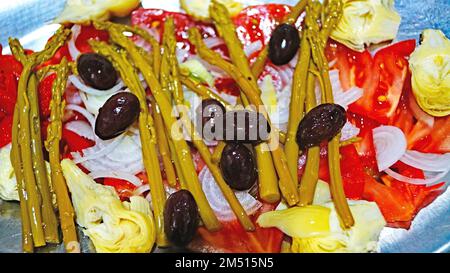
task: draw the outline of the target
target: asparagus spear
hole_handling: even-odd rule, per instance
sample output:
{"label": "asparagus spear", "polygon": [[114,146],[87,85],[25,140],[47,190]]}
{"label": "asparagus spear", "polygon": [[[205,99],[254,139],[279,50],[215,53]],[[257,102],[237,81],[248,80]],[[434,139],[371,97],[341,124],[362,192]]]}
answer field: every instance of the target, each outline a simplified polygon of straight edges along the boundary
{"label": "asparagus spear", "polygon": [[45,145],[49,155],[51,174],[51,180],[56,194],[63,237],[64,244],[67,252],[78,252],[80,251],[74,219],[75,215],[64,176],[61,167],[60,143],[62,132],[62,119],[64,112],[65,103],[62,98],[65,89],[69,72],[69,67],[66,59],[64,57],[56,69],[57,76],[52,87],[52,99],[50,105],[51,110],[50,123],[47,129],[48,134]]}

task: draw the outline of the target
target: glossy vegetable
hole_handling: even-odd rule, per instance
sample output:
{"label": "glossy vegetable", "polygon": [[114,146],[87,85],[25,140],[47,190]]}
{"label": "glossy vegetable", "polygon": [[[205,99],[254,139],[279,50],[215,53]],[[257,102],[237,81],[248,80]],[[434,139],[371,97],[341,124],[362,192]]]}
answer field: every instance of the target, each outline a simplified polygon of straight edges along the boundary
{"label": "glossy vegetable", "polygon": [[80,76],[86,84],[100,90],[107,90],[111,88],[116,85],[118,77],[116,72],[112,64],[104,57],[98,54],[92,53],[88,53],[80,56],[77,61],[77,70]]}
{"label": "glossy vegetable", "polygon": [[[84,229],[84,233],[92,240],[97,252],[149,253],[154,244],[156,235],[152,214],[150,214],[150,208],[146,209],[147,213],[127,209],[121,202],[114,189],[97,183],[75,165],[72,161],[66,159],[61,162],[62,169],[72,196],[72,200],[77,216],[77,223]],[[149,205],[147,201],[143,200],[148,207]]]}
{"label": "glossy vegetable", "polygon": [[421,36],[421,45],[411,55],[409,62],[412,75],[411,79],[413,92],[418,104],[424,111],[433,116],[442,117],[450,114],[450,106],[448,102],[450,101],[450,77],[448,76],[450,72],[450,41],[440,30],[426,29]]}
{"label": "glossy vegetable", "polygon": [[289,63],[296,54],[299,48],[300,44],[300,39],[298,30],[293,26],[289,24],[281,24],[273,31],[272,36],[269,43],[269,57],[272,63],[276,65],[283,65]]}
{"label": "glossy vegetable", "polygon": [[199,214],[197,205],[191,193],[186,190],[181,190],[171,195],[167,200],[164,211],[165,220],[165,231],[168,239],[175,245],[181,247],[185,246],[190,242],[191,242],[197,230],[199,223]]}
{"label": "glossy vegetable", "polygon": [[241,144],[233,143],[235,144],[227,144],[222,153],[220,163],[220,167],[224,178],[227,183],[231,187],[236,190],[249,190],[253,186],[256,181],[257,175],[257,171],[255,162],[253,156],[251,152],[248,148]]}
{"label": "glossy vegetable", "polygon": [[[180,4],[182,9],[188,14],[198,20],[209,21],[210,19],[209,10],[208,10],[211,0],[180,0]],[[240,1],[228,0],[216,0],[226,6],[232,17],[239,13],[243,9],[243,5]]]}
{"label": "glossy vegetable", "polygon": [[18,188],[16,178],[14,174],[14,170],[10,159],[11,145],[8,145],[0,149],[0,199],[8,201],[19,201]]}
{"label": "glossy vegetable", "polygon": [[297,143],[301,149],[309,148],[314,146],[318,146],[322,141],[330,140],[340,133],[346,121],[346,113],[343,107],[336,104],[322,104],[309,111],[302,120],[298,128],[297,137]]}
{"label": "glossy vegetable", "polygon": [[104,140],[108,140],[116,137],[124,132],[138,119],[140,111],[139,99],[134,94],[126,92],[121,92],[108,99],[100,110],[96,120],[95,128],[95,132],[98,137]]}
{"label": "glossy vegetable", "polygon": [[337,25],[335,30],[331,31],[331,37],[336,40],[357,51],[363,51],[365,46],[395,39],[401,20],[400,15],[394,10],[394,0],[365,0],[359,1],[343,0],[343,13],[342,18]]}
{"label": "glossy vegetable", "polygon": [[377,242],[381,231],[386,223],[376,203],[364,201],[354,201],[350,203],[351,212],[355,215],[355,225],[349,230],[343,230],[340,225],[338,216],[332,203],[327,203],[319,206],[296,207],[285,210],[268,212],[261,215],[258,219],[258,223],[264,227],[276,227],[282,230],[286,234],[293,237],[292,245],[290,250],[295,253],[349,252],[371,252],[377,250]]}
{"label": "glossy vegetable", "polygon": [[254,144],[269,140],[269,135],[271,131],[271,128],[266,118],[260,113],[254,111],[242,110],[233,110],[226,113],[225,117],[226,125],[225,123],[224,137],[226,141],[231,142],[250,143]]}
{"label": "glossy vegetable", "polygon": [[[210,140],[214,140],[219,135],[218,139],[222,139],[224,129],[226,109],[220,102],[214,99],[204,99],[201,103],[196,110],[197,118],[197,122],[196,127],[200,134],[204,139]],[[216,127],[217,123],[223,123],[218,125]]]}
{"label": "glossy vegetable", "polygon": [[[188,188],[193,195],[199,207],[200,214],[205,225],[212,230],[216,230],[220,228],[220,224],[214,214],[201,190],[192,160],[189,155],[189,147],[183,138],[172,137],[174,149],[172,149],[177,156],[176,162],[180,167],[183,174],[183,178]],[[160,106],[162,116],[168,128],[177,123],[171,112],[171,105],[166,95],[162,91],[161,86],[158,80],[154,74],[153,69],[148,63],[144,62],[141,54],[139,50],[132,41],[131,41],[118,30],[113,27],[109,26],[108,29],[114,41],[126,48],[127,52],[136,65],[143,74],[146,81],[152,88],[152,92],[158,105]],[[104,55],[113,60],[113,64],[115,64],[119,71],[127,75],[121,78],[133,77],[137,79],[137,77],[131,69],[132,66],[125,56],[117,53],[113,48],[103,43],[99,43],[93,42],[92,44],[96,51],[100,52]]]}
{"label": "glossy vegetable", "polygon": [[116,16],[123,17],[127,15],[132,11],[140,4],[140,0],[91,0],[87,1],[69,0],[66,4],[64,9],[62,12],[55,20],[56,23],[85,23],[92,20],[107,20],[112,16]]}

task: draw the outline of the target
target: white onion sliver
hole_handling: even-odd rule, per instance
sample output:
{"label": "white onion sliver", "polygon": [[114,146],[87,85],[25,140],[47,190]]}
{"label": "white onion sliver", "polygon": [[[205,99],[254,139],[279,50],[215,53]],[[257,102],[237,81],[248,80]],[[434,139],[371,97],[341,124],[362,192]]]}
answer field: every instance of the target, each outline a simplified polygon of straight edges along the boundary
{"label": "white onion sliver", "polygon": [[84,108],[78,105],[70,104],[69,104],[65,106],[65,110],[70,110],[75,111],[81,114],[87,119],[93,129],[94,125],[95,127],[95,117],[89,112]]}
{"label": "white onion sliver", "polygon": [[411,184],[418,185],[426,185],[430,186],[437,183],[441,182],[440,180],[446,176],[447,172],[441,172],[436,175],[436,176],[429,178],[424,179],[412,178],[402,175],[388,168],[385,171],[387,174],[397,180]]}
{"label": "white onion sliver", "polygon": [[416,151],[407,151],[404,155],[400,160],[404,163],[411,166],[425,171],[438,172],[444,171],[448,172],[450,169],[450,153],[442,154],[423,153]]}
{"label": "white onion sliver", "polygon": [[340,141],[345,141],[357,136],[360,132],[360,129],[353,125],[351,122],[347,121],[341,131],[341,136]]}
{"label": "white onion sliver", "polygon": [[218,37],[209,37],[203,40],[206,46],[206,47],[210,48],[210,49],[220,45],[224,44],[224,40]]}
{"label": "white onion sliver", "polygon": [[407,143],[406,138],[403,132],[398,128],[394,126],[381,126],[373,129],[373,137],[376,154],[376,157],[379,171],[383,171],[390,167],[403,157],[406,151]]}
{"label": "white onion sliver", "polygon": [[[203,190],[212,208],[219,219],[225,221],[229,221],[235,219],[236,217],[220,189],[217,184],[212,174],[207,167],[204,167],[199,175],[200,182],[201,180]],[[240,191],[235,193],[237,198],[244,209],[249,216],[253,214],[263,205],[246,191]]]}
{"label": "white onion sliver", "polygon": [[98,96],[104,96],[108,94],[113,94],[121,90],[124,86],[124,82],[121,80],[114,86],[111,89],[107,90],[99,90],[85,85],[79,77],[74,75],[70,75],[69,77],[69,81],[76,87],[83,92],[84,92],[91,95]]}
{"label": "white onion sliver", "polygon": [[72,60],[77,60],[78,56],[81,54],[77,47],[76,46],[76,41],[81,31],[81,26],[77,24],[76,24],[71,28],[72,34],[72,36],[68,43],[68,49]]}
{"label": "white onion sliver", "polygon": [[409,106],[412,111],[414,116],[416,119],[421,121],[428,125],[431,129],[434,125],[434,121],[435,121],[434,117],[428,114],[421,109],[417,103],[413,95],[411,93],[409,96]]}
{"label": "white onion sliver", "polygon": [[251,56],[253,54],[258,51],[262,49],[263,46],[261,41],[259,40],[258,40],[254,42],[249,44],[249,45],[244,48],[244,52],[247,57]]}
{"label": "white onion sliver", "polygon": [[96,159],[105,155],[111,152],[120,144],[124,137],[123,133],[122,135],[121,135],[117,137],[111,142],[104,147],[103,148],[99,148],[97,144],[94,146],[83,150],[83,154],[84,156],[80,158],[74,160],[75,163],[78,164],[89,160]]}
{"label": "white onion sliver", "polygon": [[76,121],[72,121],[65,124],[65,128],[75,133],[80,136],[93,141],[95,140],[95,136],[92,128],[89,124],[89,123],[84,121],[78,120],[74,120]]}
{"label": "white onion sliver", "polygon": [[140,186],[134,190],[133,195],[138,196],[139,196],[145,193],[146,192],[150,191],[150,187],[149,184],[144,184]]}
{"label": "white onion sliver", "polygon": [[125,180],[137,187],[139,187],[142,185],[142,181],[139,178],[132,174],[122,172],[114,171],[95,171],[97,172],[92,172],[88,175],[93,179],[102,178],[113,178],[118,179]]}

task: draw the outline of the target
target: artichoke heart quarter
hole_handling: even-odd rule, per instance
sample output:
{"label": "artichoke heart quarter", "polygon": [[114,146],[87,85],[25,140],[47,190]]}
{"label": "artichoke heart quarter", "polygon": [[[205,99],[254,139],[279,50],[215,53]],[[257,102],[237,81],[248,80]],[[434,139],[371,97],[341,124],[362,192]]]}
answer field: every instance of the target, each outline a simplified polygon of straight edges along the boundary
{"label": "artichoke heart quarter", "polygon": [[394,0],[343,0],[343,13],[341,19],[335,29],[331,34],[332,38],[342,43],[353,50],[359,51],[363,51],[366,45],[375,44],[386,41],[392,40],[396,37],[400,24],[401,16],[394,10]]}
{"label": "artichoke heart quarter", "polygon": [[412,77],[412,86],[413,92],[418,104],[424,111],[433,116],[440,117],[446,116],[450,114],[450,42],[440,30],[426,29],[422,34],[422,41],[420,46],[414,51],[409,60]]}
{"label": "artichoke heart quarter", "polygon": [[[132,204],[137,202],[131,199],[132,205],[122,203],[114,189],[97,183],[89,176],[82,171],[73,161],[66,159],[61,164],[66,181],[71,194],[77,220],[77,224],[84,228],[84,233],[92,240],[97,252],[110,253],[120,252],[123,253],[149,253],[153,247],[156,235],[153,219],[147,202],[148,208],[142,208],[142,202],[137,206]],[[139,207],[139,209],[132,210],[135,207]]]}

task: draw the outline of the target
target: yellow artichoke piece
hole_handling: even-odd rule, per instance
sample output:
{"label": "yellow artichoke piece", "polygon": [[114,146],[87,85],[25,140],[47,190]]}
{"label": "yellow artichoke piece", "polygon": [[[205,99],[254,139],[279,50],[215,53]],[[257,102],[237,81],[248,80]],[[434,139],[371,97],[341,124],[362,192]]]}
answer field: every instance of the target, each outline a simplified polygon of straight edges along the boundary
{"label": "yellow artichoke piece", "polygon": [[418,104],[424,111],[433,116],[440,117],[446,116],[450,114],[450,41],[441,30],[428,29],[422,32],[422,43],[412,54],[409,61],[412,78],[412,86],[413,92]]}
{"label": "yellow artichoke piece", "polygon": [[94,20],[108,20],[111,16],[124,17],[131,13],[134,9],[138,7],[141,1],[139,0],[67,0],[65,7],[61,14],[55,19],[55,23],[85,23]]}
{"label": "yellow artichoke piece", "polygon": [[400,25],[401,18],[394,8],[394,0],[343,0],[343,12],[342,17],[335,29],[331,34],[332,38],[342,43],[348,47],[357,51],[363,51],[366,45],[375,44],[385,41],[393,40],[396,36]]}
{"label": "yellow artichoke piece", "polygon": [[11,145],[8,145],[0,149],[0,199],[7,201],[19,201],[16,177],[15,176],[13,167],[10,160]]}
{"label": "yellow artichoke piece", "polygon": [[97,183],[80,169],[76,165],[72,160],[64,159],[61,164],[66,181],[72,196],[72,200],[76,214],[77,224],[84,228],[84,233],[92,240],[97,252],[108,253],[146,253],[151,251],[155,242],[155,228],[154,223],[149,206],[143,205],[143,200],[132,198],[130,204],[124,205],[120,200],[114,189]]}
{"label": "yellow artichoke piece", "polygon": [[[180,6],[185,12],[193,17],[198,20],[206,21],[210,21],[209,6],[212,0],[180,0]],[[235,16],[243,9],[243,5],[241,1],[229,0],[215,0],[218,2],[226,6],[231,16]]]}
{"label": "yellow artichoke piece", "polygon": [[336,211],[332,202],[327,203],[320,206],[295,207],[284,210],[268,212],[261,215],[258,220],[258,224],[263,227],[276,227],[292,238],[291,252],[302,253],[345,252],[367,252],[376,251],[379,235],[386,223],[376,203],[364,201],[349,201],[350,208],[355,219],[355,224],[351,229],[345,230],[342,228]]}

